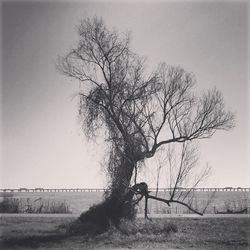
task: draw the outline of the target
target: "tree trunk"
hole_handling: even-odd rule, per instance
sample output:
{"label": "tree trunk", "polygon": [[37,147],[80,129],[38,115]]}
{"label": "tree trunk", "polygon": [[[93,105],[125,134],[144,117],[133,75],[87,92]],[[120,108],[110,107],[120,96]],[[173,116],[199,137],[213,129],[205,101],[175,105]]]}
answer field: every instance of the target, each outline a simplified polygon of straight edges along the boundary
{"label": "tree trunk", "polygon": [[120,165],[116,168],[116,173],[112,179],[111,189],[106,195],[104,201],[99,204],[93,206],[87,211],[81,214],[78,220],[83,224],[87,225],[88,229],[85,227],[78,229],[84,233],[87,233],[84,231],[94,231],[94,233],[98,233],[107,230],[111,223],[117,226],[122,218],[132,219],[135,214],[134,206],[131,202],[134,194],[129,191],[129,187],[135,165],[130,163],[132,162],[127,158],[123,158]]}
{"label": "tree trunk", "polygon": [[146,194],[145,196],[145,203],[144,214],[144,218],[147,219],[148,217],[147,213],[148,215],[148,198]]}
{"label": "tree trunk", "polygon": [[117,170],[116,176],[113,178],[111,188],[110,195],[109,193],[108,199],[112,203],[114,208],[113,212],[112,217],[114,216],[115,217],[113,222],[118,222],[122,218],[128,218],[128,219],[132,218],[134,214],[133,207],[131,207],[131,202],[133,197],[133,193],[130,192],[129,188],[131,180],[135,166],[135,164],[131,164],[131,161],[130,161],[126,159],[122,159],[124,160]]}

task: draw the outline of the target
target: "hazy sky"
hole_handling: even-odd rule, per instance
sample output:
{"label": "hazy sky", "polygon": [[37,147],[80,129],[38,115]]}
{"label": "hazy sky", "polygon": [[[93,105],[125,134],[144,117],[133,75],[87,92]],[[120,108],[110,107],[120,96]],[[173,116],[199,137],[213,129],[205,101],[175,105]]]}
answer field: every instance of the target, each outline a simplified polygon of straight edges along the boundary
{"label": "hazy sky", "polygon": [[100,166],[103,153],[102,140],[89,144],[83,136],[77,121],[77,101],[71,97],[78,90],[78,82],[67,78],[56,71],[55,65],[58,55],[63,55],[77,43],[76,27],[81,19],[95,15],[103,18],[108,27],[116,27],[119,31],[132,31],[132,48],[140,54],[148,57],[150,67],[164,61],[172,65],[179,65],[196,75],[198,89],[203,90],[215,86],[223,93],[226,103],[236,114],[236,128],[229,132],[218,131],[211,139],[201,142],[201,163],[209,162],[213,170],[208,186],[249,186],[250,180],[249,162],[248,101],[247,71],[248,67],[248,2],[194,2],[188,1],[148,3],[139,2],[135,3],[96,3],[54,3],[34,1],[28,2],[16,2],[6,1],[2,6],[2,33],[1,37],[2,47],[2,82],[1,118],[2,136],[1,187],[52,187],[105,187],[105,179]]}

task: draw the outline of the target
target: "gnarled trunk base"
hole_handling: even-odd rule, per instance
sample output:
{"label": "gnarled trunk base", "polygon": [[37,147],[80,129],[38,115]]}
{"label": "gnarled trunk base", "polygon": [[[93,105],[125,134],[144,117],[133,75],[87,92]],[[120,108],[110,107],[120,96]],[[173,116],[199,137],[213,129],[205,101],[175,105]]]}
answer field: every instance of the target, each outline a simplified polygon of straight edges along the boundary
{"label": "gnarled trunk base", "polygon": [[111,224],[118,226],[122,218],[123,219],[127,219],[131,220],[134,219],[136,214],[135,203],[133,203],[133,198],[134,194],[132,190],[133,186],[130,190],[125,193],[125,188],[123,193],[119,193],[118,191],[114,192],[107,196],[107,198],[102,202],[96,205],[94,205],[87,211],[81,214],[77,222],[73,224],[70,230],[73,233],[92,234],[96,234],[101,233],[107,230]]}

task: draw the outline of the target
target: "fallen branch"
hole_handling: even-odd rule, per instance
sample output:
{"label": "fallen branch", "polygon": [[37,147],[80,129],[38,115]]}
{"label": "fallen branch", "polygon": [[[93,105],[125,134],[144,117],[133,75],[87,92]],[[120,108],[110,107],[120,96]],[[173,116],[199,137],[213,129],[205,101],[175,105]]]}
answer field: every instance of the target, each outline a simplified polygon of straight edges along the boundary
{"label": "fallen branch", "polygon": [[135,195],[141,195],[135,202],[134,200],[134,205],[139,203],[140,199],[141,201],[144,196],[145,198],[145,214],[144,212],[145,218],[149,219],[148,214],[147,216],[148,199],[156,200],[167,204],[169,207],[171,203],[177,203],[186,207],[191,211],[201,216],[203,216],[203,213],[196,210],[186,203],[182,201],[176,200],[172,199],[174,198],[166,199],[155,196],[149,194],[150,192],[148,189],[147,184],[144,182],[141,183],[133,185],[135,186],[129,187],[129,190]]}
{"label": "fallen branch", "polygon": [[203,213],[200,212],[192,208],[192,207],[185,203],[177,200],[169,200],[169,203],[178,203],[182,205],[187,207],[189,210],[201,216],[203,216]]}
{"label": "fallen branch", "polygon": [[177,200],[171,199],[168,200],[161,198],[150,195],[147,195],[147,199],[151,199],[160,201],[166,203],[169,207],[170,205],[170,203],[177,203],[182,205],[186,207],[191,211],[199,215],[203,216],[203,213],[200,212],[196,210],[189,205],[183,202]]}

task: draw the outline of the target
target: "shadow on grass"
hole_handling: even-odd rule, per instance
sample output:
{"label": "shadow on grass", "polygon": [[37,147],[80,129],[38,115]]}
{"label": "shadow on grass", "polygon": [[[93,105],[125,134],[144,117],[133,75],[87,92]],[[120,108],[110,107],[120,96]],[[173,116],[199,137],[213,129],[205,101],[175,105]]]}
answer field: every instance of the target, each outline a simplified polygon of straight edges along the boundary
{"label": "shadow on grass", "polygon": [[2,236],[3,239],[0,244],[0,249],[32,249],[47,246],[51,244],[63,244],[61,241],[66,242],[72,237],[81,237],[81,242],[85,241],[94,244],[108,245],[121,246],[126,246],[139,240],[146,241],[159,241],[157,242],[165,241],[167,236],[171,233],[174,233],[178,231],[176,225],[167,221],[162,221],[156,220],[152,221],[138,220],[132,221],[122,220],[118,227],[112,224],[111,224],[109,228],[104,231],[99,229],[96,224],[91,225],[91,223],[82,223],[79,219],[68,224],[61,224],[56,230],[43,232],[43,235],[10,236],[12,235]]}
{"label": "shadow on grass", "polygon": [[40,247],[44,245],[61,243],[61,242],[66,240],[72,237],[81,235],[87,239],[103,233],[104,231],[99,229],[94,223],[81,223],[78,219],[69,223],[58,225],[55,230],[47,231],[42,230],[41,232],[34,229],[34,233],[24,235],[20,235],[16,236],[10,234],[2,235],[0,241],[0,249],[19,249],[20,247],[25,249],[30,248],[32,249]]}
{"label": "shadow on grass", "polygon": [[37,235],[21,237],[11,237],[5,238],[1,241],[0,246],[7,248],[12,249],[12,247],[21,247],[32,248],[36,248],[40,246],[40,244],[44,243],[48,244],[49,243],[56,243],[60,242],[65,239],[69,237],[71,235],[59,233],[55,234],[55,232],[51,232],[53,233],[49,235]]}

